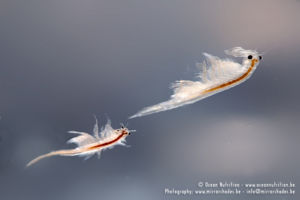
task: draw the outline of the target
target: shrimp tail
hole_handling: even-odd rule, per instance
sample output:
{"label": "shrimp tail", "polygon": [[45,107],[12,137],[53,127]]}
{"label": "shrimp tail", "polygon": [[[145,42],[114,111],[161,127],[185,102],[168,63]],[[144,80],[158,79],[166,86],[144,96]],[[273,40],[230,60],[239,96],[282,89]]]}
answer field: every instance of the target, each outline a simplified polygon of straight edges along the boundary
{"label": "shrimp tail", "polygon": [[193,103],[199,99],[199,98],[203,98],[203,95],[194,96],[194,91],[197,90],[197,93],[201,94],[202,88],[201,89],[202,83],[198,81],[179,80],[172,84],[170,88],[173,89],[173,94],[169,100],[162,102],[152,106],[147,107],[143,109],[137,113],[132,116],[129,117],[129,119],[140,117],[160,112],[169,110],[189,104]]}
{"label": "shrimp tail", "polygon": [[30,167],[32,165],[45,158],[59,155],[64,156],[68,156],[66,155],[70,156],[74,155],[73,151],[71,150],[58,150],[60,151],[55,151],[45,154],[39,156],[29,162],[26,166],[26,167]]}
{"label": "shrimp tail", "polygon": [[129,117],[129,119],[131,119],[148,115],[164,111],[168,110],[182,106],[186,104],[189,104],[190,102],[183,101],[179,101],[176,99],[170,99],[170,100],[151,106],[147,107],[143,109],[137,113]]}

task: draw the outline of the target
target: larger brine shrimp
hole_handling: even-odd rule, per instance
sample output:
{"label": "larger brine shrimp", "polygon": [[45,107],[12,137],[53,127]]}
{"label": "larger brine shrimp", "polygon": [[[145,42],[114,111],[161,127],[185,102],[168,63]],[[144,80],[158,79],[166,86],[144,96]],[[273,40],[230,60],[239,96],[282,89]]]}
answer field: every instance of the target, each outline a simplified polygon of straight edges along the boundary
{"label": "larger brine shrimp", "polygon": [[250,78],[253,73],[256,69],[259,63],[262,58],[261,54],[254,50],[246,50],[240,47],[235,47],[225,51],[226,54],[231,56],[243,58],[242,64],[236,62],[228,58],[222,59],[211,55],[207,53],[203,53],[206,59],[203,63],[199,64],[201,70],[197,76],[198,80],[194,81],[186,80],[181,80],[177,81],[171,85],[171,89],[173,89],[173,94],[170,99],[161,103],[151,106],[145,108],[140,111],[129,118],[140,117],[164,111],[169,110],[189,104],[191,104],[222,91],[226,90],[240,84]]}

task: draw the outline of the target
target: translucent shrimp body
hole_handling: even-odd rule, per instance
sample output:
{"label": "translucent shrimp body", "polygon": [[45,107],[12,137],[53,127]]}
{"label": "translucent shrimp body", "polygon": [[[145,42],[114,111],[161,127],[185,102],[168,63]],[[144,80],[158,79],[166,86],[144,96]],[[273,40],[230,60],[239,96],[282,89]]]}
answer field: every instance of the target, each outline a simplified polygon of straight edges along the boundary
{"label": "translucent shrimp body", "polygon": [[73,131],[69,131],[69,133],[78,134],[78,136],[74,137],[67,141],[67,143],[75,143],[78,147],[74,149],[61,150],[55,151],[39,156],[28,163],[27,166],[28,167],[44,158],[53,156],[57,155],[62,156],[84,156],[86,160],[95,154],[98,154],[98,158],[100,158],[101,152],[106,149],[110,149],[117,145],[125,145],[127,135],[130,135],[130,132],[134,132],[134,130],[129,130],[123,126],[119,129],[113,129],[111,126],[111,122],[108,120],[107,124],[103,127],[102,127],[100,132],[99,132],[97,119],[93,130],[94,134],[93,135],[83,132]]}
{"label": "translucent shrimp body", "polygon": [[201,69],[197,76],[198,80],[197,81],[181,80],[177,81],[171,85],[171,89],[173,89],[173,94],[169,100],[152,106],[146,107],[129,118],[133,118],[140,117],[176,108],[182,106],[193,103],[200,100],[217,93],[228,89],[237,85],[245,81],[252,75],[259,63],[262,58],[262,56],[257,52],[253,50],[245,50],[240,47],[236,47],[225,51],[226,54],[236,57],[242,57],[243,59],[242,65],[230,59],[221,59],[215,56],[205,53],[204,54],[206,61],[200,64],[198,64]]}

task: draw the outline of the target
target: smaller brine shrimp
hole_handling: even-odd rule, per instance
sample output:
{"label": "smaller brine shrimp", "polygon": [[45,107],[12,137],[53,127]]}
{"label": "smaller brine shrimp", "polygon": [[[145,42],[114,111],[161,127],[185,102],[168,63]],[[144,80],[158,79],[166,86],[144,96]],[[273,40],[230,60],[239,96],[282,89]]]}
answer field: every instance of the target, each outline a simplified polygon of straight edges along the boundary
{"label": "smaller brine shrimp", "polygon": [[135,130],[128,130],[123,124],[120,129],[113,129],[111,125],[111,121],[108,120],[106,125],[99,131],[97,118],[95,123],[93,131],[93,135],[83,132],[73,131],[69,131],[69,133],[78,134],[78,136],[74,137],[67,141],[67,143],[74,143],[78,145],[78,147],[74,149],[70,149],[53,151],[49,153],[39,156],[28,163],[27,166],[28,167],[41,160],[42,159],[53,156],[83,156],[87,159],[94,155],[94,154],[98,154],[98,158],[100,158],[101,152],[106,149],[110,149],[117,145],[121,145],[125,146],[126,138],[131,132],[135,132]]}

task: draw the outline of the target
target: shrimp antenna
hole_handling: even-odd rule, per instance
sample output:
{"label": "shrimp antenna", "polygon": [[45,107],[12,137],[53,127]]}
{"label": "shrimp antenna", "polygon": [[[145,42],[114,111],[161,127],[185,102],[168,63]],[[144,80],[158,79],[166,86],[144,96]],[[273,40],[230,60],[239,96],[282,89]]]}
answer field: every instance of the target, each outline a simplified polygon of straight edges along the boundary
{"label": "shrimp antenna", "polygon": [[126,128],[127,126],[128,128],[129,123],[127,122],[126,121],[126,125],[124,123],[120,123],[121,126]]}
{"label": "shrimp antenna", "polygon": [[125,123],[120,123],[120,124],[122,128],[127,127],[123,124]]}

